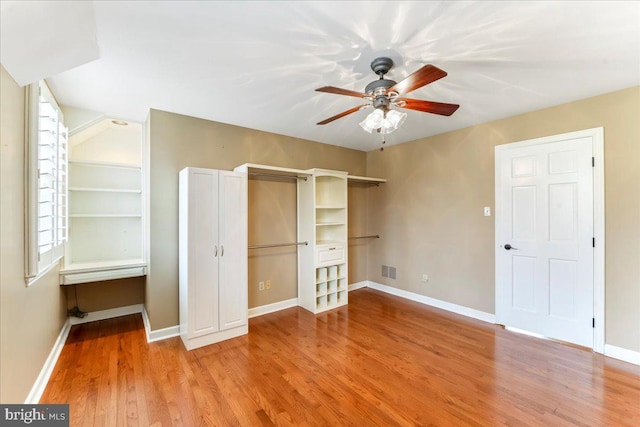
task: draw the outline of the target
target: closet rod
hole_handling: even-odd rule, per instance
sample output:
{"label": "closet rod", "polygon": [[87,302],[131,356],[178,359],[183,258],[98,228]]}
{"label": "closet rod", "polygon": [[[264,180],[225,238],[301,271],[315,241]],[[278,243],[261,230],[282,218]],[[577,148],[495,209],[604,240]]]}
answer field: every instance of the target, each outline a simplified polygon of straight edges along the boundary
{"label": "closet rod", "polygon": [[347,239],[352,240],[358,239],[375,238],[380,238],[380,236],[378,235],[367,235],[369,236],[364,236],[350,237]]}
{"label": "closet rod", "polygon": [[269,174],[270,173],[249,172],[248,175],[259,176],[264,176],[280,178],[285,179],[301,179],[305,181],[307,181],[307,177],[303,176],[291,175]]}
{"label": "closet rod", "polygon": [[261,245],[249,246],[248,249],[254,249],[269,248],[278,247],[293,246],[308,245],[308,244],[307,240],[303,242],[284,243],[278,244],[273,244]]}

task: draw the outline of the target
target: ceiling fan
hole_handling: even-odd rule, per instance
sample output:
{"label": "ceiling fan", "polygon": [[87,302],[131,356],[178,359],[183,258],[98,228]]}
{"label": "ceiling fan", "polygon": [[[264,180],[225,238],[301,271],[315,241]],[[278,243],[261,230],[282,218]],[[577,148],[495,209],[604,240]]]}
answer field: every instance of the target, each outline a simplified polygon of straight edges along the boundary
{"label": "ceiling fan", "polygon": [[366,103],[354,107],[317,123],[319,125],[324,125],[353,113],[361,109],[373,107],[374,111],[359,125],[366,131],[372,133],[375,129],[378,133],[386,134],[395,130],[406,120],[406,115],[390,107],[400,108],[448,116],[452,115],[460,105],[405,98],[405,94],[445,77],[448,73],[430,64],[424,66],[398,83],[389,79],[384,79],[384,75],[393,67],[393,61],[387,57],[380,57],[373,60],[370,68],[379,76],[378,80],[373,81],[366,86],[364,93],[330,86],[320,87],[315,91],[350,96],[365,99]]}

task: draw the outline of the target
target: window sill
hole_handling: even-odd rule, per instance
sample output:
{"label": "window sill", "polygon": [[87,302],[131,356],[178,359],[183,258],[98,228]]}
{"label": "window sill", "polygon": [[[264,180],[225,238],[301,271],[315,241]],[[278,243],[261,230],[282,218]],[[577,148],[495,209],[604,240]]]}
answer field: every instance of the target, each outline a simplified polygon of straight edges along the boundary
{"label": "window sill", "polygon": [[64,256],[59,256],[47,267],[45,268],[36,275],[32,277],[25,277],[25,283],[28,288],[56,267],[60,267],[60,261],[63,257]]}

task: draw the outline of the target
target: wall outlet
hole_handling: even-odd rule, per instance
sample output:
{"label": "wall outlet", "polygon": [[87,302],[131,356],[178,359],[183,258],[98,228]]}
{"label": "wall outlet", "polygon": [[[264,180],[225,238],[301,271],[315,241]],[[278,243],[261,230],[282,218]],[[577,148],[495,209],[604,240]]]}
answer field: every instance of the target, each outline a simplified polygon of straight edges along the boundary
{"label": "wall outlet", "polygon": [[429,276],[426,274],[422,274],[421,279],[421,280],[423,283],[427,283],[429,280]]}
{"label": "wall outlet", "polygon": [[260,281],[259,284],[259,291],[264,291],[265,287],[265,283],[262,281]]}
{"label": "wall outlet", "polygon": [[484,216],[487,217],[491,216],[491,208],[489,207],[484,207]]}
{"label": "wall outlet", "polygon": [[271,288],[271,280],[267,280],[265,283],[267,291],[268,290],[272,289]]}

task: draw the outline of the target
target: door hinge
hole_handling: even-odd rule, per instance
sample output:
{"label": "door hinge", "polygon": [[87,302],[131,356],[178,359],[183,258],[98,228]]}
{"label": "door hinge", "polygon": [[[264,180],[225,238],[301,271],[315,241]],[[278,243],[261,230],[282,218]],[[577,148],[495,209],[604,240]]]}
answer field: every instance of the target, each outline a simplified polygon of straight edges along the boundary
{"label": "door hinge", "polygon": [[595,248],[595,237],[593,237],[592,240],[592,247]]}
{"label": "door hinge", "polygon": [[592,328],[595,328],[595,318],[592,318]]}
{"label": "door hinge", "polygon": [[592,167],[595,167],[595,157],[592,157]]}

